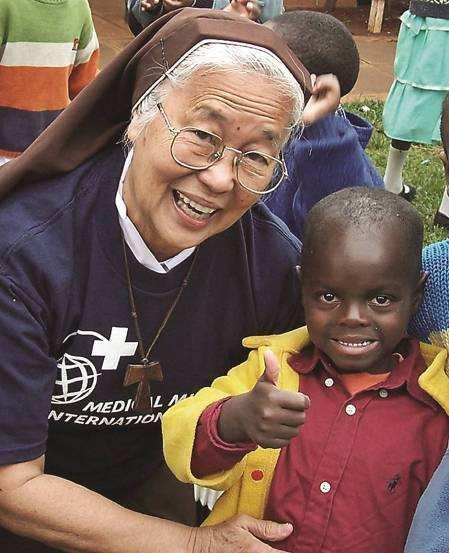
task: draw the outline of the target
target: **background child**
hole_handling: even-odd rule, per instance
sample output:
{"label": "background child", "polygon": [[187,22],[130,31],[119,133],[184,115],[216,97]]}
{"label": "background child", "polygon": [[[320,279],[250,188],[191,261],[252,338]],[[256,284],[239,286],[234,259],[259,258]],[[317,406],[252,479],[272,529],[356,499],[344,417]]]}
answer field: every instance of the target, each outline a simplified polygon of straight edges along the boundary
{"label": "background child", "polygon": [[321,551],[369,553],[402,553],[409,525],[417,502],[445,450],[449,433],[449,420],[443,410],[417,383],[426,386],[430,378],[443,374],[447,352],[406,337],[407,322],[419,304],[424,279],[421,269],[422,224],[416,211],[405,200],[385,191],[367,188],[348,188],[325,198],[311,210],[306,224],[301,269],[302,295],[307,327],[277,336],[245,338],[244,345],[254,349],[243,364],[167,412],[163,420],[164,448],[167,462],[179,479],[229,491],[220,498],[207,522],[225,519],[239,512],[293,524],[294,530],[290,537],[275,546],[282,550],[309,553]]}
{"label": "background child", "polygon": [[28,147],[70,102],[96,75],[98,68],[98,42],[87,0],[44,1],[40,0],[1,0],[0,6],[0,164],[19,155]]}
{"label": "background child", "polygon": [[[305,217],[314,204],[329,194],[348,186],[383,186],[382,178],[364,151],[370,139],[373,129],[372,125],[360,117],[340,109],[304,128],[302,135],[290,140],[283,152],[289,176],[265,201],[272,211],[282,219],[296,236],[301,239]],[[300,10],[296,10],[282,15],[267,24],[282,37],[311,73],[318,75],[333,74],[338,78],[342,96],[350,92],[356,83],[359,71],[359,57],[355,41],[346,26],[329,14]]]}
{"label": "background child", "polygon": [[[449,0],[411,0],[409,8],[402,16],[394,66],[394,81],[384,108],[384,124],[386,136],[392,138],[384,180],[387,189],[410,200],[415,196],[415,189],[409,184],[403,183],[402,174],[408,151],[412,143],[439,144],[439,133],[441,108],[444,97],[449,89]],[[439,212],[449,216],[449,198],[445,191]],[[441,224],[437,214],[436,223]]]}
{"label": "background child", "polygon": [[213,8],[211,9],[224,9],[255,21],[264,22],[284,12],[283,0],[169,0],[125,0],[125,18],[132,33],[135,35],[139,34],[143,29],[162,15],[172,10],[184,7]]}
{"label": "background child", "polygon": [[125,19],[132,33],[136,36],[146,27],[164,14],[182,7],[189,7],[212,8],[213,0],[125,0]]}
{"label": "background child", "polygon": [[[429,273],[421,308],[412,321],[411,331],[422,339],[440,346],[449,349],[449,309],[446,302],[449,295],[449,240],[438,243],[432,244],[423,250],[423,269]],[[409,553],[448,553],[449,546],[449,453],[446,453],[441,463],[419,503],[413,522],[405,551]],[[443,110],[441,120],[441,136],[444,152],[444,161],[446,177],[446,185],[449,186],[449,172],[447,159],[449,154],[449,94],[443,104]],[[449,397],[449,379],[443,376],[441,385],[444,395]]]}

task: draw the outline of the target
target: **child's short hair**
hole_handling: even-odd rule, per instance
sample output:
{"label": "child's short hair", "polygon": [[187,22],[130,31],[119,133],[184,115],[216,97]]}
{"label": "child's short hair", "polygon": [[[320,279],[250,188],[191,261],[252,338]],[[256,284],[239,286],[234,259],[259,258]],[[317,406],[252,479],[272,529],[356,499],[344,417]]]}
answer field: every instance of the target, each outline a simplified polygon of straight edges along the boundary
{"label": "child's short hair", "polygon": [[449,158],[449,94],[447,94],[443,103],[442,109],[441,124],[440,128],[442,144],[443,144],[443,148],[447,157]]}
{"label": "child's short hair", "polygon": [[329,14],[302,10],[295,10],[283,14],[274,18],[271,23],[273,30],[285,40],[289,46],[310,72],[318,75],[330,73],[335,74],[339,81],[342,96],[348,93],[354,86],[358,77],[360,61],[356,44],[351,34],[344,24]]}
{"label": "child's short hair", "polygon": [[417,280],[422,272],[421,260],[423,236],[423,224],[419,214],[409,202],[397,195],[380,188],[364,187],[349,187],[336,192],[322,199],[310,210],[305,223],[302,253],[302,268],[306,270],[308,257],[326,237],[338,230],[344,232],[356,230],[358,234],[369,234],[376,235],[376,230],[391,228],[397,229],[395,240],[401,241],[401,246],[405,259],[409,261],[410,277]]}

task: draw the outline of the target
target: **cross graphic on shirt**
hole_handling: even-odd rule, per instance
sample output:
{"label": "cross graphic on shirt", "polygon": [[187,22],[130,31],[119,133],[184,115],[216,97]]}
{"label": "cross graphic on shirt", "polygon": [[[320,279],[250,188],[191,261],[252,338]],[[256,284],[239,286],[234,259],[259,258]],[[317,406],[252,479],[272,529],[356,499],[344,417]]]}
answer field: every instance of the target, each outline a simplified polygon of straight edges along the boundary
{"label": "cross graphic on shirt", "polygon": [[132,365],[128,365],[123,384],[125,387],[134,384],[138,383],[138,386],[134,402],[134,410],[137,411],[147,413],[152,413],[152,406],[150,385],[150,381],[163,381],[163,375],[162,368],[159,362],[147,362],[147,363]]}
{"label": "cross graphic on shirt", "polygon": [[137,342],[126,342],[128,328],[124,327],[112,327],[109,340],[105,339],[99,340],[95,340],[93,344],[92,356],[104,356],[104,358],[101,370],[116,370],[122,356],[132,356],[135,354],[138,344]]}

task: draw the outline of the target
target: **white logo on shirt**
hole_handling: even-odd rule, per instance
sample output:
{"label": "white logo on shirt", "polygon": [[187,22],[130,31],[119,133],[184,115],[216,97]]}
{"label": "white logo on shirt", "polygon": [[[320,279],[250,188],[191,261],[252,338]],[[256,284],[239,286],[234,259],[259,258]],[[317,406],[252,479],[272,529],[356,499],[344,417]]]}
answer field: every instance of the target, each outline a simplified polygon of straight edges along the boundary
{"label": "white logo on shirt", "polygon": [[78,356],[73,356],[65,353],[58,364],[60,377],[55,381],[55,393],[52,397],[52,404],[63,404],[74,403],[82,400],[91,394],[97,383],[98,377],[98,373],[94,365],[86,358]]}
{"label": "white logo on shirt", "polygon": [[87,331],[79,330],[68,335],[63,342],[76,335],[92,336],[96,339],[93,343],[91,356],[104,356],[101,370],[98,371],[92,361],[85,357],[64,353],[57,363],[58,371],[58,376],[55,382],[54,394],[52,398],[52,404],[66,404],[79,402],[89,396],[95,388],[102,371],[111,370],[117,370],[120,360],[122,356],[133,356],[138,346],[138,342],[126,342],[128,330],[126,327],[112,327],[109,339],[94,331]]}
{"label": "white logo on shirt", "polygon": [[101,339],[94,341],[92,352],[92,356],[104,356],[103,364],[100,370],[117,370],[121,356],[133,356],[137,348],[138,344],[137,342],[126,342],[126,340],[128,329],[121,327],[112,327],[109,340],[101,336]]}

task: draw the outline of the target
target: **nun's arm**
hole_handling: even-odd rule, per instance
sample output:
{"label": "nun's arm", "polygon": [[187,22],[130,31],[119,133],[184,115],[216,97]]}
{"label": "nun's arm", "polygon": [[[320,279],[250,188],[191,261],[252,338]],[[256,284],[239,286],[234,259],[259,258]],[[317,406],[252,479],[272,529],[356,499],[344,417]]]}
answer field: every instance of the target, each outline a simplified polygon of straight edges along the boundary
{"label": "nun's arm", "polygon": [[0,524],[12,532],[47,544],[67,553],[167,553],[239,553],[272,553],[276,551],[253,536],[267,540],[279,540],[285,538],[292,530],[291,526],[256,520],[243,515],[220,525],[202,528],[192,528],[176,523],[148,516],[126,509],[96,493],[67,480],[43,473],[44,457],[32,461],[0,467]]}

